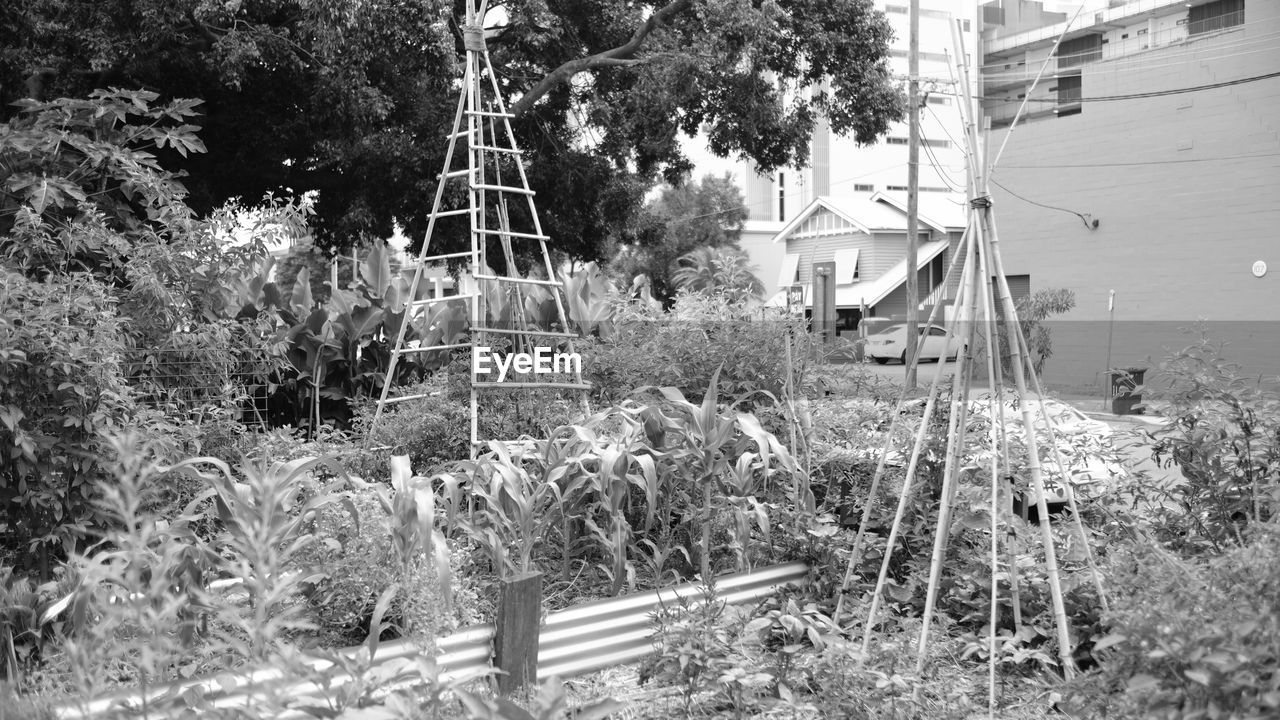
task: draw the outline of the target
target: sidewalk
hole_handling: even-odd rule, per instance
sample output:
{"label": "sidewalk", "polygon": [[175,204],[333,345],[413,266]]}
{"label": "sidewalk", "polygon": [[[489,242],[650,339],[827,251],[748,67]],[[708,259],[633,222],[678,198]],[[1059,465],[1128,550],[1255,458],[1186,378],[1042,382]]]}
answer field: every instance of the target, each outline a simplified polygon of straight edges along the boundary
{"label": "sidewalk", "polygon": [[1131,471],[1145,473],[1153,484],[1166,487],[1183,482],[1184,479],[1178,466],[1162,467],[1152,458],[1150,441],[1146,434],[1168,425],[1169,420],[1162,416],[1145,414],[1117,415],[1111,412],[1109,406],[1104,411],[1102,397],[1071,393],[1055,393],[1050,390],[1049,394],[1079,410],[1089,418],[1104,422],[1114,430],[1113,446],[1121,457],[1124,465]]}

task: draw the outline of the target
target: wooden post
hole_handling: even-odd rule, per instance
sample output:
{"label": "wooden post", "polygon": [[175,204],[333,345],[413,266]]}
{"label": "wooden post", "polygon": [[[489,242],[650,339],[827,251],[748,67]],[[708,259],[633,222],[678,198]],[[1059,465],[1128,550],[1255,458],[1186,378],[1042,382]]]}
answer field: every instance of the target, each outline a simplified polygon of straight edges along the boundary
{"label": "wooden post", "polygon": [[496,679],[499,693],[505,696],[512,694],[524,686],[537,684],[537,660],[541,618],[542,574],[538,572],[525,572],[502,581],[496,621],[494,644],[494,665],[500,672]]}
{"label": "wooden post", "polygon": [[909,4],[908,97],[908,173],[906,262],[907,270],[905,289],[907,308],[907,334],[905,362],[905,386],[908,391],[914,391],[917,385],[917,366],[915,354],[918,328],[918,305],[919,301],[918,280],[918,172],[920,135],[919,112],[919,0],[911,0]]}

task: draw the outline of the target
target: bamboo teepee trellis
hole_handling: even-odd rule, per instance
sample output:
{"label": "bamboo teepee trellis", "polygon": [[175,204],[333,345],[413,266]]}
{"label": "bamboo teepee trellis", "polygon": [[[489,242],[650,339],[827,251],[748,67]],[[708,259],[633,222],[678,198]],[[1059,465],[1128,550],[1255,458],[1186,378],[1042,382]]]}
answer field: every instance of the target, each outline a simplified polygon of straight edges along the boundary
{"label": "bamboo teepee trellis", "polygon": [[[528,351],[544,339],[574,354],[575,333],[571,332],[547,244],[522,157],[511,126],[512,115],[507,109],[488,55],[483,26],[489,0],[467,0],[463,37],[466,59],[460,95],[423,242],[409,290],[405,321],[400,324],[393,346],[389,367],[370,429],[369,438],[389,405],[425,397],[421,395],[391,395],[393,380],[399,360],[406,355],[469,348],[474,356],[477,348],[496,339],[507,342],[511,352]],[[459,300],[470,302],[470,333],[467,342],[452,342],[446,336],[436,345],[406,346],[405,332],[417,307]],[[580,363],[566,367],[567,381],[499,381],[481,379],[472,361],[470,385],[470,436],[472,457],[491,438],[480,438],[479,394],[485,391],[522,391],[537,388],[577,391],[584,412],[588,410],[586,392],[590,387],[582,378]],[[469,259],[465,293],[415,301],[425,270],[436,263],[463,258]],[[457,216],[469,218],[470,250],[431,255],[438,219]],[[559,329],[531,326],[525,318],[524,302],[529,290],[550,289]],[[536,242],[545,278],[531,277],[519,270],[514,245],[519,242]],[[493,298],[503,294],[512,301],[511,326],[489,321],[488,310]],[[455,179],[467,181],[467,206],[444,208],[447,184]],[[524,204],[523,230],[515,230],[511,202]],[[465,145],[466,167],[454,168],[460,139]],[[499,245],[501,257],[491,266],[488,249],[491,240]]]}
{"label": "bamboo teepee trellis", "polygon": [[[1069,679],[1075,670],[1055,544],[1049,522],[1044,476],[1029,390],[1043,398],[1043,390],[1033,368],[1000,256],[997,230],[988,184],[991,168],[985,155],[987,127],[979,138],[968,68],[961,62],[957,68],[963,101],[960,105],[968,157],[968,224],[944,282],[949,282],[960,269],[960,296],[956,318],[948,337],[963,340],[953,381],[940,504],[935,531],[922,625],[917,647],[916,676],[924,677],[930,632],[958,484],[967,473],[982,469],[975,465],[963,466],[966,443],[979,328],[986,348],[986,375],[992,383],[989,432],[990,528],[991,598],[989,624],[989,711],[994,718],[996,696],[995,670],[998,652],[1000,544],[1007,537],[1000,527],[1012,522],[1012,468],[1003,413],[1003,385],[998,334],[991,332],[997,321],[1007,326],[1008,351],[1027,456],[1026,470],[1039,515],[1040,536],[1051,597],[1061,669]],[[921,453],[943,386],[943,363],[938,362],[913,445],[863,631],[861,659],[868,657],[895,546],[912,493]],[[863,551],[868,524],[902,412],[894,415],[866,501],[846,571],[836,615],[839,619],[844,596]],[[1106,608],[1106,599],[1069,482],[1064,482],[1074,528],[1081,536],[1100,601]],[[1005,553],[1015,623],[1020,624],[1017,558],[1021,550],[1008,543]],[[1057,448],[1053,417],[1046,411],[1041,419],[1053,452],[1049,459],[1065,480],[1067,466]],[[953,37],[959,58],[964,58],[962,34],[953,26]],[[941,306],[935,306],[926,326],[934,324]],[[918,359],[925,339],[921,335],[913,357]],[[904,388],[898,407],[907,400],[908,390]]]}

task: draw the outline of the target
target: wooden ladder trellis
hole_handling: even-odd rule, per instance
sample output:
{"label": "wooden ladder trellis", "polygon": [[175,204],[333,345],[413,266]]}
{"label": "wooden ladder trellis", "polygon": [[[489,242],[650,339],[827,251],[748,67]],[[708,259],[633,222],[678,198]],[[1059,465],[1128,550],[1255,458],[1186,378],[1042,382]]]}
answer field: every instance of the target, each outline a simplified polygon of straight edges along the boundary
{"label": "wooden ladder trellis", "polygon": [[[515,116],[508,112],[490,62],[482,25],[489,0],[467,0],[463,35],[466,63],[457,107],[423,242],[409,290],[404,322],[398,327],[386,377],[369,430],[370,439],[388,405],[427,397],[420,394],[390,395],[399,359],[407,355],[469,348],[474,359],[477,347],[487,346],[485,339],[506,339],[514,353],[539,347],[538,340],[546,337],[556,348],[563,344],[568,354],[573,354],[576,335],[570,329],[547,244],[522,157],[510,122]],[[452,342],[446,335],[439,344],[406,347],[405,332],[415,313],[439,302],[470,301],[470,333],[467,343]],[[580,362],[566,368],[569,379],[561,381],[504,381],[479,379],[474,360],[471,365],[470,400],[470,441],[472,459],[490,439],[480,438],[478,393],[489,390],[514,391],[545,388],[578,392],[583,412],[589,411],[587,395],[590,385],[583,381]],[[469,275],[461,294],[417,300],[418,287],[428,266],[461,258],[469,258]],[[430,254],[438,219],[463,216],[469,217],[470,251]],[[527,288],[544,288],[553,297],[560,329],[532,327],[522,312]],[[518,270],[513,242],[537,242],[546,278],[529,277]],[[502,322],[486,322],[488,305],[494,289],[515,299],[511,327],[502,327]],[[464,178],[468,184],[467,207],[443,208],[448,182]],[[515,231],[508,201],[512,196],[527,204],[526,229]],[[499,244],[504,272],[490,269],[487,246],[493,239]],[[453,168],[459,139],[465,143],[466,168]],[[423,311],[421,321],[425,323],[431,314]],[[491,210],[497,227],[489,226]]]}

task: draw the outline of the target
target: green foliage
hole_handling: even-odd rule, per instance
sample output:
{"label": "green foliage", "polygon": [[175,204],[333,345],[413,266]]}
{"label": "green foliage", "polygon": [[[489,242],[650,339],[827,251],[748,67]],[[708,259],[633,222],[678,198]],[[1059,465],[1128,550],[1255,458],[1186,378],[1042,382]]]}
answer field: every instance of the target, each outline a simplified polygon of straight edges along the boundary
{"label": "green foliage", "polygon": [[1136,488],[1153,507],[1156,536],[1187,553],[1218,552],[1249,542],[1249,526],[1274,520],[1280,503],[1280,391],[1260,378],[1249,378],[1223,357],[1223,348],[1202,335],[1197,342],[1168,356],[1150,387],[1153,407],[1172,422],[1148,433],[1156,462],[1180,468],[1185,481],[1169,487]]}
{"label": "green foliage", "polygon": [[689,398],[700,399],[717,369],[722,367],[718,385],[725,396],[748,406],[773,404],[767,396],[784,397],[788,372],[786,344],[792,343],[793,383],[796,388],[803,386],[807,363],[804,347],[805,334],[798,318],[762,317],[749,304],[724,296],[681,293],[670,312],[664,312],[650,304],[635,301],[617,307],[609,337],[582,342],[583,374],[593,383],[596,402],[603,404],[618,402],[642,385],[673,385]]}
{"label": "green foliage", "polygon": [[413,554],[403,562],[392,542],[391,517],[384,509],[372,489],[353,492],[352,502],[362,522],[353,524],[350,514],[343,508],[331,506],[316,513],[311,532],[324,539],[302,550],[291,565],[309,571],[308,582],[304,588],[308,614],[335,646],[348,646],[365,639],[371,630],[373,613],[385,588],[396,588],[385,610],[385,618],[404,631],[430,638],[440,629],[449,627],[448,610],[441,601],[434,566],[422,554]]}
{"label": "green foliage", "polygon": [[760,298],[764,293],[764,285],[754,273],[756,269],[743,250],[703,247],[679,257],[679,266],[673,275],[673,280],[680,289],[704,293],[722,293],[735,298]]}
{"label": "green foliage", "polygon": [[[41,613],[41,624],[56,623],[62,644],[45,676],[61,673],[74,692],[72,703],[85,708],[120,681],[137,684],[146,698],[141,707],[123,711],[124,716],[194,712],[215,717],[227,716],[206,703],[202,692],[147,693],[157,683],[217,670],[239,673],[270,667],[283,671],[284,677],[316,683],[300,694],[272,681],[252,687],[246,701],[256,717],[270,717],[289,707],[317,717],[332,717],[351,707],[440,708],[452,683],[442,681],[432,661],[413,658],[374,666],[380,636],[394,625],[402,633],[414,630],[430,646],[432,628],[411,621],[440,615],[442,607],[427,607],[432,599],[448,598],[437,586],[449,583],[443,543],[434,529],[434,498],[427,486],[409,477],[403,464],[393,473],[392,492],[372,491],[355,497],[343,490],[347,480],[321,481],[312,472],[327,461],[313,458],[271,464],[247,463],[239,476],[218,460],[198,457],[171,467],[160,464],[154,446],[134,436],[116,439],[117,480],[104,491],[100,510],[112,527],[90,554],[73,554],[68,571],[72,592]],[[359,543],[367,520],[382,530],[382,566],[397,571],[388,585],[376,589],[365,646],[358,653],[300,652],[295,644],[299,634],[311,627],[298,596],[316,587],[333,568],[310,562],[316,547],[332,550],[346,540],[354,553],[377,554]],[[194,473],[209,489],[176,518],[158,521],[144,511],[157,480],[176,472]],[[209,541],[193,530],[207,512],[216,514],[223,531]],[[238,580],[229,593],[209,581],[222,576]],[[387,692],[387,687],[407,680],[419,690]],[[419,569],[425,569],[432,580],[414,583]],[[334,683],[341,673],[354,673],[351,683]],[[347,522],[338,523],[332,511],[341,507]],[[330,661],[319,666],[307,658]]]}
{"label": "green foliage", "polygon": [[630,284],[633,277],[643,275],[648,278],[657,297],[665,302],[674,297],[678,284],[674,276],[679,258],[700,248],[736,248],[749,213],[737,184],[729,176],[719,177],[708,175],[697,181],[663,186],[660,194],[646,206],[638,224],[634,244],[623,246],[609,264],[610,270]]}
{"label": "green foliage", "polygon": [[[454,42],[461,8],[443,2],[310,3],[288,0],[245,3],[198,0],[53,0],[23,4],[0,16],[0,108],[21,97],[84,96],[98,87],[150,88],[164,96],[195,95],[205,100],[204,153],[165,143],[165,165],[187,172],[193,207],[201,214],[234,197],[260,197],[269,191],[319,192],[316,209],[322,244],[342,248],[370,237],[389,237],[398,219],[409,237],[422,238],[434,183],[456,96],[461,46]],[[702,0],[631,4],[617,0],[588,6],[521,0],[504,6],[507,19],[487,42],[506,97],[517,101],[516,133],[531,157],[531,181],[546,205],[546,229],[573,258],[598,258],[609,238],[624,234],[658,172],[676,177],[690,168],[680,149],[680,134],[692,136],[705,126],[714,152],[748,158],[767,172],[790,163],[805,165],[810,137],[820,115],[861,143],[874,142],[903,111],[887,62],[891,28],[884,16],[863,0],[816,2],[797,0],[761,5]],[[445,253],[460,250],[465,237],[447,231]]]}
{"label": "green foliage", "polygon": [[[4,271],[0,299],[0,452],[6,460],[0,475],[0,499],[5,503],[10,531],[28,541],[30,551],[39,551],[47,562],[49,545],[69,553],[95,523],[92,502],[112,456],[101,434],[125,426],[137,410],[121,369],[122,340],[121,323],[107,289],[83,273],[36,283],[18,273]],[[47,578],[47,563],[41,570]]]}
{"label": "green foliage", "polygon": [[1270,717],[1280,713],[1280,676],[1276,672],[1276,649],[1280,633],[1280,531],[1273,524],[1255,531],[1255,543],[1204,562],[1182,562],[1156,549],[1131,542],[1112,554],[1108,575],[1116,600],[1105,620],[1108,632],[1094,637],[1093,652],[1101,669],[1076,681],[1067,697],[1074,708],[1089,715],[1157,717],[1172,720],[1221,717]]}
{"label": "green foliage", "polygon": [[700,407],[688,402],[674,388],[662,388],[663,400],[652,404],[628,403],[599,414],[582,423],[555,428],[546,440],[531,440],[515,450],[496,442],[478,461],[461,463],[432,478],[442,487],[447,526],[482,548],[499,577],[537,568],[552,573],[558,568],[562,582],[572,582],[574,565],[592,569],[604,578],[611,595],[638,584],[637,568],[646,570],[651,583],[689,571],[689,560],[696,554],[705,573],[730,561],[739,568],[772,554],[768,541],[773,528],[772,503],[794,503],[805,494],[794,481],[796,466],[786,449],[749,414],[720,409],[714,380]]}
{"label": "green foliage", "polygon": [[[1029,297],[1018,298],[1015,304],[1022,335],[1026,340],[1029,354],[1036,374],[1042,374],[1043,367],[1053,353],[1050,331],[1043,323],[1053,316],[1066,313],[1075,307],[1076,301],[1073,290],[1060,288],[1037,291]],[[999,344],[1004,377],[1011,379],[1013,371],[1009,351],[1009,325],[1002,320],[995,325]]]}
{"label": "green foliage", "polygon": [[600,699],[575,707],[570,707],[564,687],[558,679],[552,678],[542,683],[526,708],[502,697],[486,698],[474,693],[460,690],[456,693],[472,720],[603,720],[623,710],[623,706],[609,698]]}
{"label": "green foliage", "polygon": [[[743,629],[745,615],[740,608],[731,608],[716,595],[713,581],[708,579],[703,598],[695,602],[681,597],[677,606],[663,606],[654,613],[656,656],[645,661],[640,670],[640,680],[642,684],[651,680],[679,686],[682,692],[685,713],[688,717],[700,692],[723,688],[730,693],[749,682],[747,678],[735,676],[734,645]],[[735,698],[735,709],[741,709],[741,696]]]}

